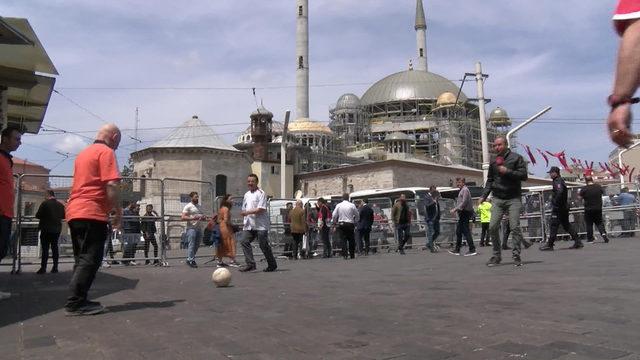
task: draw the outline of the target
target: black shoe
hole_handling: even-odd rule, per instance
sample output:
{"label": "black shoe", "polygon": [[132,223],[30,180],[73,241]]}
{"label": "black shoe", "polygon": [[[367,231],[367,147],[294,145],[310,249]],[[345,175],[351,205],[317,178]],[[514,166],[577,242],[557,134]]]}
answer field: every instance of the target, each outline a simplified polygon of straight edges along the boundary
{"label": "black shoe", "polygon": [[405,251],[403,249],[399,249],[399,253],[402,255],[406,255]]}
{"label": "black shoe", "polygon": [[606,235],[603,235],[604,243],[609,243],[610,240],[609,239]]}
{"label": "black shoe", "polygon": [[256,270],[256,268],[255,264],[252,265],[248,264],[243,267],[239,268],[239,271],[244,272],[246,272]]}
{"label": "black shoe", "polygon": [[111,260],[111,264],[113,265],[117,265],[121,263],[120,262],[115,260]]}
{"label": "black shoe", "polygon": [[518,267],[523,265],[521,260],[520,256],[516,255],[513,257],[514,266]]}
{"label": "black shoe", "polygon": [[266,267],[268,268],[263,269],[263,272],[272,272],[276,271],[277,267],[277,266],[272,267],[270,266]]}
{"label": "black shoe", "polygon": [[159,259],[158,261],[157,259],[153,261],[153,265],[156,266],[157,266],[161,265]]}
{"label": "black shoe", "polygon": [[44,274],[46,273],[46,269],[42,268],[41,268],[35,273],[38,274]]}
{"label": "black shoe", "polygon": [[499,265],[501,261],[501,258],[494,256],[492,256],[486,264],[489,267],[491,267]]}
{"label": "black shoe", "polygon": [[58,273],[58,271],[57,267],[55,267],[51,269],[50,273]]}
{"label": "black shoe", "polygon": [[65,308],[65,316],[74,316],[95,315],[101,313],[105,311],[105,307],[98,302],[86,301],[79,306],[69,307]]}
{"label": "black shoe", "polygon": [[529,241],[523,238],[522,242],[522,246],[523,245],[525,249],[527,249],[532,246],[533,242],[531,241]]}
{"label": "black shoe", "polygon": [[585,246],[581,243],[583,242],[576,242],[570,247],[568,248],[571,249],[580,249],[584,247]]}
{"label": "black shoe", "polygon": [[538,249],[541,251],[553,251],[554,249],[553,245],[549,245],[548,243],[543,245]]}
{"label": "black shoe", "polygon": [[150,260],[145,260],[145,265],[149,265],[150,264]]}
{"label": "black shoe", "polygon": [[508,246],[504,246],[503,245],[502,250],[512,250],[512,248]]}
{"label": "black shoe", "polygon": [[196,268],[198,267],[195,261],[193,260],[189,260],[185,263],[190,267],[192,268]]}

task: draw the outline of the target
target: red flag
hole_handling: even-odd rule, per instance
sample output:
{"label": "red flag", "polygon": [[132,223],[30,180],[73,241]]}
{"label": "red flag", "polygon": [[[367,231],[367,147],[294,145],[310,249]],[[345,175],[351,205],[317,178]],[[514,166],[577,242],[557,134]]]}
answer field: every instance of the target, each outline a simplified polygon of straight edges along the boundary
{"label": "red flag", "polygon": [[536,164],[536,160],[533,155],[529,146],[527,145],[521,144],[525,149],[527,153],[531,163],[534,165]]}
{"label": "red flag", "polygon": [[548,157],[546,155],[543,151],[538,148],[535,149],[541,154],[545,161],[545,167],[548,167],[549,163]]}
{"label": "red flag", "polygon": [[564,150],[558,153],[553,153],[549,151],[546,151],[548,154],[557,158],[564,169],[570,173],[572,173],[572,171],[570,167],[568,166],[565,155],[565,151]]}

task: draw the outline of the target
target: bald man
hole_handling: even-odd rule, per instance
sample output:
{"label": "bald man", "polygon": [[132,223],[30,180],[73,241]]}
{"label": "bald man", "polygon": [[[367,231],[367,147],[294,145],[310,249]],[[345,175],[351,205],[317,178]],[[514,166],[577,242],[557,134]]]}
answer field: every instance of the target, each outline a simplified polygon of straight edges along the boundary
{"label": "bald man", "polygon": [[66,316],[91,315],[103,312],[104,308],[100,303],[87,300],[88,293],[102,260],[105,242],[108,236],[108,214],[111,210],[115,210],[115,215],[112,224],[114,228],[119,228],[122,214],[119,198],[119,185],[120,177],[115,152],[120,142],[121,136],[120,130],[113,124],[106,124],[98,131],[95,141],[81,152],[75,160],[73,184],[66,211],[66,217],[71,233],[75,263],[70,283],[71,294],[65,306]]}

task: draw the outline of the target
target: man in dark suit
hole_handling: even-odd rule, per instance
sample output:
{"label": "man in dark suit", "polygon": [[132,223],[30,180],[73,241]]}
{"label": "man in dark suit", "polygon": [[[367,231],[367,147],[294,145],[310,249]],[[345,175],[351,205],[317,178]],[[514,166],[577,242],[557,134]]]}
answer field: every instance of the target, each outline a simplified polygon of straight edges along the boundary
{"label": "man in dark suit", "polygon": [[374,219],[374,213],[372,208],[368,204],[368,199],[363,199],[359,211],[359,221],[357,225],[358,243],[361,250],[363,247],[362,243],[364,239],[364,254],[365,256],[369,254],[370,246],[370,232],[371,232]]}
{"label": "man in dark suit", "polygon": [[36,274],[45,274],[47,265],[49,252],[49,248],[51,248],[53,266],[50,273],[58,273],[58,261],[59,257],[58,242],[62,227],[62,222],[65,217],[65,210],[63,205],[55,198],[55,193],[51,190],[46,191],[47,199],[39,206],[36,216],[39,220],[39,224],[41,244],[42,253],[41,260],[41,266]]}

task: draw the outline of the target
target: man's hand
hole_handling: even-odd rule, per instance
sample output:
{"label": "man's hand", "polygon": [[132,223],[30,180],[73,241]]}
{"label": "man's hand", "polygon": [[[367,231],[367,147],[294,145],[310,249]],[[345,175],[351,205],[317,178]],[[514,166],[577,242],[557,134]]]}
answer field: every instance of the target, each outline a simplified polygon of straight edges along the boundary
{"label": "man's hand", "polygon": [[501,165],[499,166],[498,167],[498,171],[500,175],[504,175],[507,171],[508,170],[505,166]]}
{"label": "man's hand", "polygon": [[240,214],[242,216],[246,216],[250,214],[246,211],[241,211]]}
{"label": "man's hand", "polygon": [[618,145],[624,147],[628,147],[632,142],[632,135],[630,127],[631,123],[631,104],[623,104],[614,108],[610,113],[607,120],[607,124],[611,140]]}
{"label": "man's hand", "polygon": [[450,210],[451,215],[452,214],[455,214],[457,211],[457,209],[453,208],[455,209]]}

